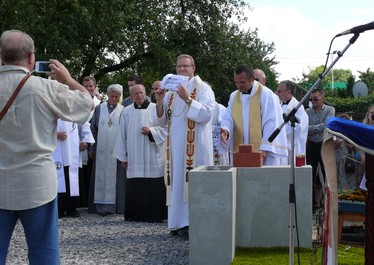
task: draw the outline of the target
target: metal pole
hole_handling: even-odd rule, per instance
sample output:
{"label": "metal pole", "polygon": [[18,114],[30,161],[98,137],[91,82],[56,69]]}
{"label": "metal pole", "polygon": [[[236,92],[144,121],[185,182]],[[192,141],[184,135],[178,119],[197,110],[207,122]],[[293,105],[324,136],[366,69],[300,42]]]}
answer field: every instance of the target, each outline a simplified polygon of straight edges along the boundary
{"label": "metal pole", "polygon": [[[332,81],[331,82],[331,89],[334,90],[334,77],[333,68],[331,68]],[[334,50],[336,51],[334,51],[330,54],[332,55],[331,58],[331,62],[333,62],[334,58],[333,59],[333,55],[337,53],[339,51]]]}
{"label": "metal pole", "polygon": [[[336,59],[330,64],[320,76],[319,78],[299,102],[287,115],[283,117],[284,120],[282,124],[276,129],[274,131],[268,139],[269,142],[272,142],[279,133],[286,123],[290,121],[291,117],[293,117],[302,104],[307,100],[314,90],[320,83],[336,63],[343,55],[348,48],[356,41],[359,36],[357,32],[349,41],[349,42],[341,52],[335,51],[338,55]],[[294,249],[293,231],[296,219],[295,210],[295,204],[291,202],[292,197],[289,204],[290,208],[290,212],[289,236],[289,256],[290,254],[289,260],[291,265],[294,261],[293,257],[294,253]],[[294,182],[289,186],[294,188]],[[295,194],[294,190],[290,194]],[[294,157],[292,157],[292,161],[294,161]],[[290,174],[293,175],[293,172]]]}

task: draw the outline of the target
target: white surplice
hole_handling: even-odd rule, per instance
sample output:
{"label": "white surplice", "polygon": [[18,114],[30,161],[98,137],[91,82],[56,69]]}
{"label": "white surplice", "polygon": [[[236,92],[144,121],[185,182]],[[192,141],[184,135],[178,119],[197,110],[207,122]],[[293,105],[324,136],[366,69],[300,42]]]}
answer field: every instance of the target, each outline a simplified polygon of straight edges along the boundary
{"label": "white surplice", "polygon": [[[183,201],[184,193],[184,170],[185,164],[184,157],[186,146],[185,132],[187,125],[187,120],[189,119],[196,122],[196,139],[195,143],[196,161],[195,167],[204,165],[208,166],[213,164],[213,152],[212,129],[212,112],[215,106],[215,98],[214,93],[209,85],[203,83],[197,99],[192,101],[190,107],[180,98],[176,94],[173,105],[173,111],[171,119],[170,139],[172,170],[171,175],[172,179],[171,196],[170,206],[168,206],[168,229],[178,229],[189,225],[188,202]],[[190,79],[186,87],[189,94],[196,87],[195,78]],[[172,92],[169,91],[165,96],[164,101],[164,109],[166,112],[168,102]],[[165,126],[167,123],[167,115],[164,113],[162,117],[158,119],[159,123]]]}
{"label": "white surplice", "polygon": [[[125,108],[122,114],[120,124],[120,129],[113,152],[113,156],[119,160],[128,163],[127,172],[127,178],[161,178],[164,174],[164,157],[166,134],[166,127],[157,126],[156,104],[150,103],[146,109],[135,109],[134,104],[132,104]],[[141,127],[148,127],[151,131],[154,142],[150,142],[148,135],[141,134]]]}
{"label": "white surplice", "polygon": [[52,155],[55,161],[57,173],[58,183],[58,192],[62,193],[66,192],[65,177],[64,171],[64,167],[69,166],[69,174],[70,196],[79,196],[79,182],[78,175],[79,169],[82,165],[82,159],[80,155],[79,146],[80,142],[93,143],[95,142],[89,127],[89,122],[82,125],[78,125],[75,123],[58,119],[57,124],[57,132],[66,132],[67,136],[66,140],[62,141],[57,139],[56,148]]}
{"label": "white surplice", "polygon": [[100,105],[100,114],[98,128],[95,159],[96,160],[95,173],[95,178],[94,203],[101,204],[116,204],[116,192],[117,170],[117,160],[112,157],[113,148],[115,144],[116,136],[120,131],[119,126],[120,118],[123,108],[122,104],[117,104],[116,108],[109,114],[108,103],[106,101]]}
{"label": "white surplice", "polygon": [[[299,154],[306,155],[306,145],[308,133],[309,118],[302,104],[297,111],[295,115],[299,122],[295,124],[294,135],[294,157]],[[282,130],[286,130],[287,140],[287,145],[289,154],[287,164],[291,164],[290,156],[291,152],[292,136],[292,127],[289,121]],[[283,113],[287,114],[300,102],[293,96],[291,100],[288,104],[283,104],[281,107]]]}
{"label": "white surplice", "polygon": [[[274,131],[276,129],[283,123],[282,112],[279,100],[269,88],[263,86],[260,99],[261,101],[260,106],[261,104],[262,140],[259,150],[268,152],[267,158],[264,162],[264,165],[280,165],[284,164],[283,160],[288,157],[287,143],[285,130],[281,130],[276,138],[270,143],[268,139]],[[240,95],[242,102],[243,144],[249,144],[249,129],[250,123],[249,118],[250,102],[250,98],[256,94],[258,87],[258,82],[255,80],[250,94],[242,94]],[[229,144],[220,146],[221,150],[226,150],[233,146],[234,125],[232,113],[232,106],[236,93],[241,93],[237,90],[231,93],[227,108],[223,119],[221,122],[221,127],[229,132]],[[231,151],[231,156],[234,154]]]}

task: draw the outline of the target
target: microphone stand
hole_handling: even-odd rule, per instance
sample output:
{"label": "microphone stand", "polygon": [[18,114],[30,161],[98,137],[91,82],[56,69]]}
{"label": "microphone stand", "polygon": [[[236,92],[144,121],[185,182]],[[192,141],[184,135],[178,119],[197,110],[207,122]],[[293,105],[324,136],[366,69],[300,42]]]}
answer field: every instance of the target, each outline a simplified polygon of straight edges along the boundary
{"label": "microphone stand", "polygon": [[[299,121],[294,114],[290,119],[291,129],[291,164],[291,172],[289,190],[289,246],[294,246],[294,235],[293,233],[295,228],[296,208],[296,203],[295,184],[294,186],[295,180],[295,167],[294,150],[295,128],[295,123],[299,123]],[[290,264],[294,265],[294,247],[290,247],[289,252]],[[283,114],[284,118],[287,115]],[[297,239],[298,237],[298,232],[297,234]],[[298,231],[296,228],[296,232]]]}
{"label": "microphone stand", "polygon": [[[337,55],[338,55],[335,59],[325,70],[319,77],[319,78],[313,85],[303,98],[300,101],[287,115],[283,115],[284,120],[282,124],[276,129],[274,131],[268,139],[269,142],[272,142],[276,137],[284,126],[286,124],[291,120],[291,125],[295,126],[294,122],[292,122],[296,119],[295,115],[297,111],[304,102],[308,99],[315,89],[325,77],[327,74],[350,46],[356,41],[359,36],[359,33],[355,33],[353,37],[349,41],[345,48],[340,52],[338,50]],[[296,210],[295,205],[296,201],[295,190],[295,176],[294,153],[294,127],[292,129],[291,158],[291,175],[289,189],[289,207],[290,211],[289,218],[289,257],[290,265],[294,265],[294,233],[296,214],[295,216]]]}

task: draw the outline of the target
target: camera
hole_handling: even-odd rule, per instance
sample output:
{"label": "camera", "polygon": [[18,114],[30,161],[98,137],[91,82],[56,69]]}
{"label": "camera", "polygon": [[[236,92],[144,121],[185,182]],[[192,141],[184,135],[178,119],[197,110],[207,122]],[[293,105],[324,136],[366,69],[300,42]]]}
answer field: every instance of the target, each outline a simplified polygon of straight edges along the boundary
{"label": "camera", "polygon": [[51,72],[51,68],[49,67],[50,63],[49,61],[37,61],[35,64],[35,72],[40,73],[49,73]]}

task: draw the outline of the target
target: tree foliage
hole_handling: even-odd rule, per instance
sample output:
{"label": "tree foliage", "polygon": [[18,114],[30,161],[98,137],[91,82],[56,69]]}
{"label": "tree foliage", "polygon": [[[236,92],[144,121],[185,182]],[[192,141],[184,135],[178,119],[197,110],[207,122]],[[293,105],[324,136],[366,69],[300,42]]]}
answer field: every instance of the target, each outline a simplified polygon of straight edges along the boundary
{"label": "tree foliage", "polygon": [[368,87],[369,92],[370,94],[374,92],[374,72],[369,69],[371,68],[369,68],[364,72],[358,71],[360,75],[359,74],[359,79],[365,83]]}
{"label": "tree foliage", "polygon": [[[275,87],[276,73],[271,69],[277,62],[270,55],[274,50],[274,43],[267,44],[260,40],[256,30],[243,31],[238,26],[245,18],[242,11],[247,5],[244,1],[238,0],[182,0],[169,0],[165,1],[151,0],[138,1],[130,0],[30,0],[16,1],[0,0],[0,27],[2,31],[13,28],[20,29],[30,34],[35,40],[38,60],[56,58],[65,63],[74,77],[79,79],[87,75],[94,75],[103,91],[111,83],[125,84],[128,73],[140,73],[148,87],[155,79],[160,79],[167,73],[175,72],[175,58],[183,52],[194,56],[198,74],[213,87],[218,101],[226,105],[229,93],[235,89],[232,79],[235,66],[240,63],[247,63],[264,70],[268,77],[270,87]],[[236,24],[229,22],[236,20]]]}
{"label": "tree foliage", "polygon": [[[322,79],[319,85],[320,88],[329,88],[333,87],[331,85],[332,81],[337,82],[342,82],[347,83],[350,77],[356,78],[352,75],[352,74],[351,70],[343,69],[335,68],[337,69],[332,69],[325,75],[324,79]],[[324,65],[320,65],[320,66],[314,68],[310,68],[310,69],[309,73],[303,73],[303,77],[300,81],[300,85],[302,85],[308,88],[309,88],[320,78],[321,78],[324,71]]]}

